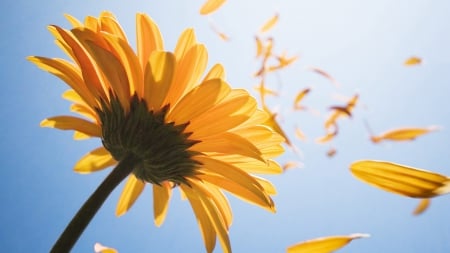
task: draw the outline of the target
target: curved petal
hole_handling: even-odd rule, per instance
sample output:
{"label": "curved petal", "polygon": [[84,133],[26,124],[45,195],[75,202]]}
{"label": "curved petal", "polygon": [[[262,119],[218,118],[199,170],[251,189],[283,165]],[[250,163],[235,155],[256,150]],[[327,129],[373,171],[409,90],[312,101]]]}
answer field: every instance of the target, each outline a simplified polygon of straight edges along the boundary
{"label": "curved petal", "polygon": [[96,63],[108,81],[114,93],[119,100],[121,105],[127,112],[129,108],[130,92],[129,84],[130,84],[126,71],[120,61],[109,51],[91,41],[86,41],[87,45],[91,50],[92,57],[95,59]]}
{"label": "curved petal", "polygon": [[[99,19],[101,27],[101,31],[103,31],[114,35],[124,41],[128,41],[125,34],[119,23],[117,22],[115,18],[108,15],[101,15]],[[101,14],[107,14],[105,12]]]}
{"label": "curved petal", "polygon": [[205,209],[197,195],[193,192],[191,188],[182,184],[180,186],[182,191],[187,197],[196,216],[205,245],[206,249],[208,253],[212,253],[215,247],[216,241],[216,233],[213,226],[211,221]]}
{"label": "curved petal", "polygon": [[111,47],[117,55],[121,63],[127,74],[129,82],[129,91],[132,95],[136,92],[140,98],[142,98],[144,89],[143,84],[143,77],[142,68],[140,64],[138,59],[133,50],[127,42],[121,39],[109,34],[104,34],[105,39],[106,39]]}
{"label": "curved petal", "polygon": [[101,98],[105,100],[108,99],[104,91],[100,75],[97,70],[96,65],[88,55],[84,49],[75,38],[72,33],[70,33],[63,29],[57,26],[53,26],[56,31],[61,37],[64,41],[71,49],[79,67],[80,67],[84,82],[86,83],[86,86],[90,91],[97,99]]}
{"label": "curved petal", "polygon": [[154,221],[156,226],[161,226],[165,219],[168,210],[169,200],[171,199],[172,191],[171,186],[169,182],[166,181],[161,184],[161,186],[154,184],[153,185],[153,197],[154,205],[153,203],[154,213]]}
{"label": "curved petal", "polygon": [[330,253],[335,251],[343,247],[355,239],[370,237],[368,234],[361,234],[356,234],[347,235],[339,236],[333,236],[317,238],[301,242],[295,245],[291,246],[287,249],[287,253]]}
{"label": "curved petal", "polygon": [[163,102],[166,97],[170,87],[172,81],[174,70],[176,62],[173,54],[169,52],[155,51],[150,55],[149,62],[146,66],[144,74],[144,98],[147,102],[150,109],[153,110],[159,110]]}
{"label": "curved petal", "polygon": [[200,14],[202,15],[206,15],[210,14],[220,8],[226,1],[227,0],[207,0],[202,6],[200,10]]}
{"label": "curved petal", "polygon": [[116,208],[116,216],[120,216],[126,213],[131,207],[139,196],[143,190],[145,186],[145,182],[136,178],[134,174],[130,174],[119,199],[119,201]]}
{"label": "curved petal", "polygon": [[183,97],[169,113],[167,116],[167,120],[170,122],[174,122],[182,124],[187,122],[210,109],[220,102],[231,90],[228,84],[223,81],[219,79],[214,79],[208,81],[197,87]]}
{"label": "curved petal", "polygon": [[103,147],[98,148],[91,151],[87,154],[82,157],[74,166],[74,171],[82,174],[86,174],[104,169],[117,163],[108,151]]}
{"label": "curved petal", "polygon": [[205,138],[188,149],[195,151],[202,152],[216,152],[226,154],[239,154],[245,156],[251,157],[261,161],[266,161],[262,158],[262,154],[258,148],[254,146],[251,142],[244,138],[238,135],[228,132],[224,132],[224,133],[213,136],[209,138]]}
{"label": "curved petal", "polygon": [[89,121],[80,118],[69,116],[54,116],[56,117],[51,117],[43,120],[40,124],[41,127],[51,127],[63,130],[75,130],[91,136],[101,137],[101,127],[98,125]]}
{"label": "curved petal", "polygon": [[450,178],[440,174],[403,165],[383,161],[367,160],[363,160],[352,163],[350,169],[353,175],[359,179],[371,185],[390,192],[414,198],[428,198],[443,194],[446,194],[450,192]]}
{"label": "curved petal", "polygon": [[195,85],[198,84],[206,68],[208,58],[207,51],[204,45],[197,44],[190,49],[180,60],[177,60],[174,76],[171,87],[165,102],[166,104],[175,105],[182,96],[192,90]]}
{"label": "curved petal", "polygon": [[176,47],[175,46],[174,54],[178,62],[195,44],[196,46],[197,42],[194,30],[191,28],[192,29],[187,29],[183,31],[178,40]]}
{"label": "curved petal", "polygon": [[220,79],[225,80],[226,78],[225,74],[225,70],[221,64],[215,64],[210,70],[204,78],[203,81],[204,82],[208,80],[215,79]]}
{"label": "curved petal", "polygon": [[219,104],[201,115],[192,119],[186,129],[187,132],[193,132],[192,138],[200,138],[223,132],[236,127],[248,120],[255,111],[257,106],[255,100],[249,96],[247,92],[243,90],[232,90],[227,97],[222,100]]}
{"label": "curved petal", "polygon": [[53,59],[42,57],[33,56],[26,58],[30,61],[35,64],[40,68],[58,77],[72,88],[91,108],[95,108],[97,105],[95,98],[88,88],[87,89],[83,80],[80,70],[70,63],[62,59]]}
{"label": "curved petal", "polygon": [[194,179],[188,180],[189,184],[197,190],[202,192],[202,194],[206,196],[213,201],[214,204],[217,208],[220,213],[221,220],[222,220],[225,227],[228,231],[232,221],[232,212],[228,200],[222,192],[217,186],[210,184],[206,181],[201,181]]}
{"label": "curved petal", "polygon": [[[193,158],[202,164],[202,169],[198,170],[210,175],[204,175],[207,176],[212,176],[217,179],[223,179],[211,181],[209,178],[208,181],[214,184],[248,200],[254,203],[256,203],[270,210],[274,211],[274,205],[272,200],[266,193],[264,189],[252,176],[240,169],[230,164],[207,157],[197,156]],[[220,175],[221,177],[214,176],[214,174]],[[200,175],[198,176],[204,178]]]}
{"label": "curved petal", "polygon": [[158,27],[149,16],[145,14],[140,13],[136,15],[137,43],[137,49],[139,60],[142,66],[142,70],[144,71],[149,60],[150,55],[153,51],[157,51],[163,50],[163,40],[160,31]]}

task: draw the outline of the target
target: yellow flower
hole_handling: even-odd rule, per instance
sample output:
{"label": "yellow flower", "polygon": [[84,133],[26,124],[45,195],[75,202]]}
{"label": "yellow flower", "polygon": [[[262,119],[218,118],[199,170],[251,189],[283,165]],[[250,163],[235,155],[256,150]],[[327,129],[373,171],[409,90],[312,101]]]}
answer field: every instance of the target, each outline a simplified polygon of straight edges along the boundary
{"label": "yellow flower", "polygon": [[146,14],[136,14],[137,34],[137,54],[132,48],[118,22],[111,13],[103,12],[98,18],[89,16],[83,24],[71,16],[66,16],[73,26],[70,31],[53,25],[48,28],[56,39],[56,44],[71,58],[72,62],[61,59],[32,56],[28,59],[41,68],[59,77],[72,88],[62,96],[74,103],[70,109],[84,117],[60,116],[48,118],[41,122],[41,126],[75,131],[75,138],[99,137],[104,145],[92,151],[80,159],[73,170],[80,173],[88,173],[100,170],[125,161],[132,167],[117,206],[116,215],[122,215],[130,208],[148,183],[153,187],[155,224],[159,226],[164,221],[172,191],[177,185],[189,201],[197,218],[207,252],[213,252],[217,236],[225,253],[231,251],[228,233],[232,220],[232,213],[223,189],[244,200],[274,212],[274,204],[270,196],[275,193],[275,189],[270,182],[253,174],[274,174],[283,172],[281,167],[271,159],[285,152],[281,145],[284,139],[264,123],[271,118],[264,110],[257,109],[257,102],[244,90],[231,88],[224,79],[224,68],[217,63],[204,75],[207,64],[207,51],[204,45],[197,43],[193,29],[188,29],[183,32],[173,52],[164,51],[162,37],[156,24]]}

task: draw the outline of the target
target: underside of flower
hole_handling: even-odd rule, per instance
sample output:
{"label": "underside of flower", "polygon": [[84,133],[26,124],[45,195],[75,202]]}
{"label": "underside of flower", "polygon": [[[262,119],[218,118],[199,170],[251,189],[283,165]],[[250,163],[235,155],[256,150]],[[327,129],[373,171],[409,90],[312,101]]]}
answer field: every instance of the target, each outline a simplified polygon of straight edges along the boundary
{"label": "underside of flower", "polygon": [[167,180],[177,184],[186,182],[185,178],[194,174],[197,164],[199,163],[190,158],[197,153],[187,149],[199,141],[187,139],[191,133],[185,133],[184,130],[189,123],[177,125],[165,122],[165,116],[170,106],[166,106],[156,112],[148,110],[147,103],[135,95],[130,99],[130,107],[127,112],[116,98],[112,98],[110,103],[102,102],[102,108],[97,110],[102,126],[102,141],[104,146],[111,154],[115,160],[120,161],[126,157],[133,157],[138,161],[133,171],[137,178],[150,183],[159,184]]}

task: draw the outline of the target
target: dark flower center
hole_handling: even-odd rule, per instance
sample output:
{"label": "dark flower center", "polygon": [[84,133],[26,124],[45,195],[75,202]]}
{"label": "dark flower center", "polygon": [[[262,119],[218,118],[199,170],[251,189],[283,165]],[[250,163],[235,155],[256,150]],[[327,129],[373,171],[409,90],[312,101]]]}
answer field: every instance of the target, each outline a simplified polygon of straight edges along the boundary
{"label": "dark flower center", "polygon": [[186,183],[185,177],[193,175],[198,164],[192,158],[196,153],[187,149],[198,141],[188,139],[190,133],[183,132],[189,123],[177,125],[165,122],[165,116],[170,106],[163,107],[160,111],[154,112],[148,110],[147,103],[135,95],[131,99],[129,112],[126,112],[120,103],[117,99],[112,98],[110,103],[102,103],[102,109],[97,110],[102,126],[102,142],[104,146],[118,162],[128,156],[132,156],[138,161],[133,170],[136,177],[147,182],[157,184],[167,180],[171,181],[177,184],[182,183]]}

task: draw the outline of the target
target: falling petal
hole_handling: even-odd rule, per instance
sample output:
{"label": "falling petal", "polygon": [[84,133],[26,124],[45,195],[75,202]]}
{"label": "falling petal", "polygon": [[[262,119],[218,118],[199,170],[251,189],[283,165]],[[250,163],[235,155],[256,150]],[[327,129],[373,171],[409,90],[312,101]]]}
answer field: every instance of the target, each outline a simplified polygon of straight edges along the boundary
{"label": "falling petal", "polygon": [[386,191],[397,194],[414,198],[429,198],[449,193],[450,191],[450,178],[444,175],[429,171],[384,161],[367,160],[363,160],[352,163],[350,169],[353,175],[357,178],[368,184]]}
{"label": "falling petal", "polygon": [[306,89],[301,90],[297,95],[294,101],[294,110],[301,110],[305,108],[306,107],[301,106],[300,103],[303,99],[310,91],[312,89],[308,88],[304,88]]}
{"label": "falling petal", "polygon": [[422,59],[418,57],[414,56],[411,57],[405,60],[404,65],[407,66],[411,66],[420,65],[422,63]]}
{"label": "falling petal", "polygon": [[297,168],[299,167],[299,163],[294,161],[289,161],[285,163],[282,167],[283,171],[286,171],[292,169]]}
{"label": "falling petal", "polygon": [[210,27],[213,32],[219,36],[219,38],[223,40],[224,41],[228,41],[230,40],[229,36],[218,29],[216,25],[211,21],[208,23],[210,23]]}
{"label": "falling petal", "polygon": [[277,23],[279,19],[279,14],[277,13],[275,13],[274,16],[273,16],[268,20],[261,26],[260,31],[262,33],[264,33],[268,31],[274,27]]}
{"label": "falling petal", "polygon": [[203,5],[200,10],[200,14],[202,15],[206,15],[210,14],[220,8],[226,1],[227,0],[207,0]]}
{"label": "falling petal", "polygon": [[295,130],[295,137],[296,135],[297,139],[302,140],[304,140],[302,141],[306,140],[306,136],[300,128],[296,127]]}
{"label": "falling petal", "polygon": [[419,215],[426,211],[430,205],[431,201],[430,199],[426,198],[421,200],[420,201],[419,203],[413,212],[413,215]]}
{"label": "falling petal", "polygon": [[380,142],[384,140],[399,141],[411,141],[420,136],[428,133],[436,131],[440,129],[440,127],[436,126],[432,126],[423,128],[415,127],[411,127],[399,128],[391,130],[388,131],[377,136],[372,136],[371,138],[372,142],[376,143]]}
{"label": "falling petal", "polygon": [[282,69],[294,63],[298,58],[298,56],[287,57],[286,54],[281,54],[283,55],[275,56],[275,57],[278,62],[276,65],[269,66],[268,68],[268,72],[272,72],[277,70]]}
{"label": "falling petal", "polygon": [[369,234],[361,234],[352,234],[345,236],[335,236],[323,237],[304,241],[294,245],[287,248],[287,253],[330,253],[335,251],[345,246],[353,240],[356,239],[369,237]]}
{"label": "falling petal", "polygon": [[95,243],[94,248],[95,253],[118,253],[118,251],[117,250],[113,248],[107,247],[99,243]]}
{"label": "falling petal", "polygon": [[333,157],[337,152],[338,151],[334,148],[332,147],[326,152],[328,153],[326,153],[328,157]]}
{"label": "falling petal", "polygon": [[341,86],[340,85],[334,77],[333,77],[327,72],[320,68],[311,66],[312,67],[308,67],[308,70],[311,71],[312,71],[326,78],[327,79],[337,87]]}

